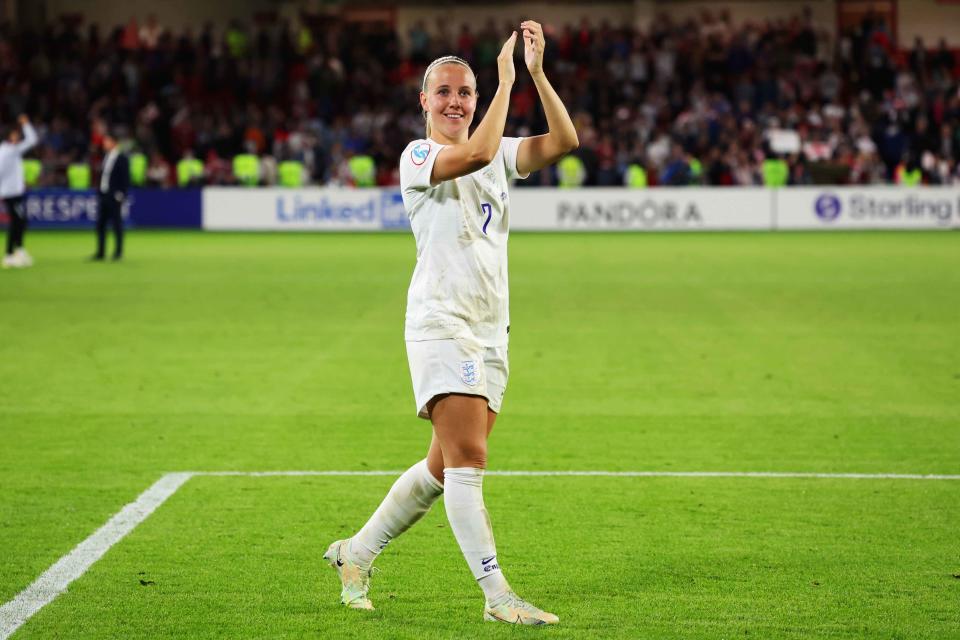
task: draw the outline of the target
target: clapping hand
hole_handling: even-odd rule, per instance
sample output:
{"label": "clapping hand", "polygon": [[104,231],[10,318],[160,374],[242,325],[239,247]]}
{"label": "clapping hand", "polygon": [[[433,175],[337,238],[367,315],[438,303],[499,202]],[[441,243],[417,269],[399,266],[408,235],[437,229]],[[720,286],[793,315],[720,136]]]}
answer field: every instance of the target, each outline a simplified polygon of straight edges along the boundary
{"label": "clapping hand", "polygon": [[539,23],[531,20],[527,20],[521,23],[521,28],[523,33],[524,47],[524,59],[529,72],[532,74],[542,72],[543,68],[543,58],[545,46],[545,40],[542,27]]}
{"label": "clapping hand", "polygon": [[499,80],[501,84],[505,84],[512,85],[515,80],[515,70],[513,61],[515,42],[516,42],[517,34],[515,30],[504,44],[500,53],[497,59],[498,64]]}

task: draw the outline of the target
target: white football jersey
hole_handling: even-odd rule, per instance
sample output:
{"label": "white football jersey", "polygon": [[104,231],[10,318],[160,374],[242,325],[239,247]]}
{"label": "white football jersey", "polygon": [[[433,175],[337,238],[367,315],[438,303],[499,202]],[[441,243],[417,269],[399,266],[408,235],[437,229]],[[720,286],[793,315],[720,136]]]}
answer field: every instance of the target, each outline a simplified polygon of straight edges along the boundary
{"label": "white football jersey", "polygon": [[4,140],[0,145],[0,197],[5,198],[23,196],[25,189],[22,155],[37,143],[38,138],[34,128],[28,122],[22,126],[23,134],[23,139],[15,145]]}
{"label": "white football jersey", "polygon": [[516,164],[517,151],[523,138],[503,137],[493,162],[474,173],[432,186],[430,180],[433,164],[444,145],[429,139],[415,140],[406,147],[400,161],[400,185],[403,201],[416,240],[417,262],[408,293],[405,339],[411,341],[457,338],[473,339],[485,346],[501,346],[507,344],[507,331],[509,324],[509,303],[507,265],[507,247],[510,213],[508,189],[511,179],[528,177],[518,175]]}

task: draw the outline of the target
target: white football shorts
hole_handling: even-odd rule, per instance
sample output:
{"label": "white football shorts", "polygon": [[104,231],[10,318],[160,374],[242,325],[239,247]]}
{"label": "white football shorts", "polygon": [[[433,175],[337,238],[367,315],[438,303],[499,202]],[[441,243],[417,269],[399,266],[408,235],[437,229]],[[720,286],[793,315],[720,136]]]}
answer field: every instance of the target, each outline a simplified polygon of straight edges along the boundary
{"label": "white football shorts", "polygon": [[406,345],[418,416],[428,420],[427,406],[430,400],[439,395],[457,393],[481,396],[487,399],[489,408],[496,413],[500,411],[509,373],[507,346],[487,347],[470,340],[456,338],[419,341],[407,341]]}

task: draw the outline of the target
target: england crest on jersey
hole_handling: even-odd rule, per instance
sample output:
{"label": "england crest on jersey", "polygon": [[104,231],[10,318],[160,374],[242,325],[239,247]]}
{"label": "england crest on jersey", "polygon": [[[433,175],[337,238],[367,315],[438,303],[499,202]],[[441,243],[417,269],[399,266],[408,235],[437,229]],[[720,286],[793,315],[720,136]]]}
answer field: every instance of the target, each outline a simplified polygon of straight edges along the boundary
{"label": "england crest on jersey", "polygon": [[411,159],[414,165],[419,166],[423,165],[431,151],[431,145],[427,142],[421,142],[411,149]]}
{"label": "england crest on jersey", "polygon": [[460,375],[462,382],[468,386],[473,387],[477,385],[479,381],[479,371],[478,362],[471,360],[466,361],[462,361],[460,365]]}

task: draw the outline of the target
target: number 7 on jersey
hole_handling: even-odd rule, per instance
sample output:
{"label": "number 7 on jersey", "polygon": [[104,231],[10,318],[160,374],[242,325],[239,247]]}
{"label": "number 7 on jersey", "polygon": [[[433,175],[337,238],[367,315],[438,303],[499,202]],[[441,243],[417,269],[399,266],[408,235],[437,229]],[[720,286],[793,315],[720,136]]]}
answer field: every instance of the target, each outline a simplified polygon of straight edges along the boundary
{"label": "number 7 on jersey", "polygon": [[492,205],[488,203],[481,203],[481,208],[485,218],[482,229],[482,232],[487,236],[487,227],[492,217]]}

